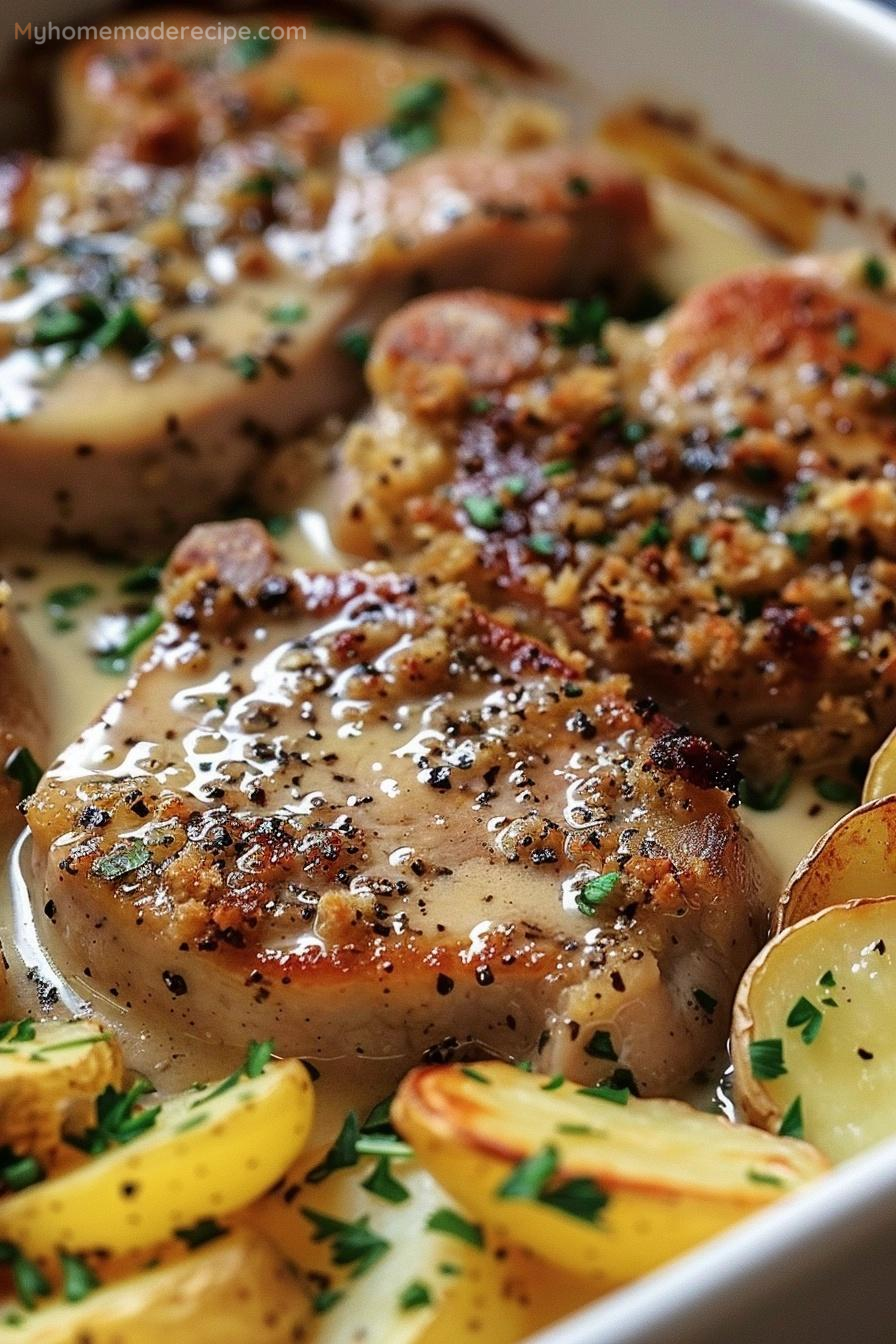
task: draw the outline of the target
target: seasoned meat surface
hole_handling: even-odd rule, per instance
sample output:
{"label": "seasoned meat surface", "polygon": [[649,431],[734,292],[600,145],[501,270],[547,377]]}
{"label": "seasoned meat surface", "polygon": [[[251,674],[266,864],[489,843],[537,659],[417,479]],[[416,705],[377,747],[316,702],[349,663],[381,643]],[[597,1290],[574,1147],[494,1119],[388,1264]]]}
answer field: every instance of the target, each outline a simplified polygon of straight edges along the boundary
{"label": "seasoned meat surface", "polygon": [[0,838],[8,840],[10,832],[22,828],[23,822],[17,804],[31,786],[29,774],[33,762],[40,768],[47,760],[49,727],[46,706],[47,695],[39,666],[14,609],[13,591],[5,580],[0,580]]}
{"label": "seasoned meat surface", "polygon": [[12,243],[0,261],[0,457],[8,487],[0,499],[0,531],[6,536],[157,554],[195,520],[223,512],[233,497],[251,492],[254,473],[277,439],[354,403],[362,393],[360,368],[371,333],[382,318],[420,290],[493,281],[532,295],[561,294],[637,273],[650,240],[650,215],[642,186],[595,149],[557,144],[513,154],[451,148],[409,159],[388,173],[349,164],[315,167],[320,150],[289,126],[213,147],[187,169],[163,169],[100,154],[80,164],[18,159],[0,172],[0,203]]}
{"label": "seasoned meat surface", "polygon": [[536,1059],[540,1067],[587,1081],[615,1074],[652,1093],[681,1086],[723,1041],[733,990],[764,932],[765,874],[730,802],[738,780],[729,757],[705,740],[677,729],[650,703],[635,703],[624,676],[593,683],[581,676],[581,658],[564,659],[475,606],[462,589],[385,573],[312,574],[282,569],[257,523],[199,527],[175,551],[165,582],[168,617],[143,668],[48,773],[28,807],[44,932],[59,963],[85,968],[96,993],[215,1040],[274,1037],[283,1053],[329,1059],[366,1055],[395,1075],[411,1061],[471,1048]]}
{"label": "seasoned meat surface", "polygon": [[742,751],[746,773],[765,783],[803,762],[846,770],[860,763],[896,723],[896,484],[896,309],[866,261],[802,260],[721,280],[690,294],[666,317],[643,330],[605,324],[599,304],[545,305],[480,293],[443,295],[409,305],[382,329],[368,371],[377,404],[370,419],[350,432],[344,448],[347,500],[341,538],[353,552],[391,557],[416,551],[415,571],[471,582],[482,598],[517,603],[534,623],[587,653],[596,669],[625,672],[686,722]]}

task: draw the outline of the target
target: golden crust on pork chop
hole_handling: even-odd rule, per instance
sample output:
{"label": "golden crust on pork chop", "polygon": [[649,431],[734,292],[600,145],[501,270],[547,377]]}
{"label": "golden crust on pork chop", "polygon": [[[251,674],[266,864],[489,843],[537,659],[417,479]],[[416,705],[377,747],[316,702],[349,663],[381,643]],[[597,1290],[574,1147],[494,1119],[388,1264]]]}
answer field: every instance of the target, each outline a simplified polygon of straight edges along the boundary
{"label": "golden crust on pork chop", "polygon": [[332,1059],[357,1054],[390,1060],[395,1069],[422,1055],[471,1045],[520,1057],[536,1053],[541,1066],[588,1080],[626,1068],[645,1090],[662,1092],[685,1081],[723,1040],[731,994],[763,931],[764,874],[729,800],[738,780],[728,757],[711,743],[674,728],[651,704],[634,704],[624,677],[593,684],[570,662],[476,607],[463,591],[388,574],[316,575],[279,568],[258,525],[249,522],[200,527],[176,551],[166,579],[167,620],[143,669],[49,771],[28,809],[49,944],[63,960],[88,969],[95,990],[214,1038],[273,1035],[284,1052]]}
{"label": "golden crust on pork chop", "polygon": [[482,293],[442,295],[410,305],[383,326],[368,369],[377,404],[369,421],[350,431],[344,454],[349,485],[341,539],[354,552],[390,557],[422,548],[415,570],[468,581],[490,601],[513,601],[589,655],[598,669],[624,671],[684,720],[744,751],[747,772],[765,780],[802,761],[845,768],[868,754],[896,722],[896,311],[891,300],[864,281],[858,264],[800,261],[717,281],[688,295],[668,316],[643,331],[605,324],[599,306],[530,304]]}

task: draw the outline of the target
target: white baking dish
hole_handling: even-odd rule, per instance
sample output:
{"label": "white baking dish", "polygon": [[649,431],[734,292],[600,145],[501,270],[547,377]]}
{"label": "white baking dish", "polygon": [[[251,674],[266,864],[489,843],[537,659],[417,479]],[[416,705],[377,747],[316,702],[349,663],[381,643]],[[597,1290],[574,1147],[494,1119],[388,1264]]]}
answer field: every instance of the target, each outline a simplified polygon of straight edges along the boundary
{"label": "white baking dish", "polygon": [[[844,187],[860,173],[870,202],[896,211],[896,156],[893,152],[892,94],[896,86],[896,16],[863,0],[514,0],[468,0],[463,8],[495,20],[530,50],[562,66],[594,89],[594,110],[640,95],[703,113],[714,136],[792,176],[828,187]],[[896,1140],[846,1165],[816,1187],[770,1209],[708,1245],[540,1335],[541,1344],[774,1344],[814,1344],[861,1335],[864,1344],[896,1340],[896,1278],[890,1266],[896,1237]],[[34,0],[25,16],[7,15],[0,37],[0,50],[13,44],[13,19],[66,22],[108,6],[100,0]],[[405,8],[420,8],[419,0],[406,0]]]}

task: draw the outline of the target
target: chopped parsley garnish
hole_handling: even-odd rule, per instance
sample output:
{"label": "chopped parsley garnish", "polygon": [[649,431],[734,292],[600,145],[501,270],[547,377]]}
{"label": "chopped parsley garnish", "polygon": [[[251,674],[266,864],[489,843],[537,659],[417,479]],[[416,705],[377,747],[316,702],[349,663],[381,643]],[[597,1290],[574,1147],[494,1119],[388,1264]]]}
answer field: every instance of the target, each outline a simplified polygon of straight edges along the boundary
{"label": "chopped parsley garnish", "polygon": [[780,1038],[769,1038],[752,1041],[749,1045],[749,1054],[751,1070],[755,1079],[772,1080],[787,1074],[787,1069],[784,1063],[783,1050],[783,1044]]}
{"label": "chopped parsley garnish", "polygon": [[690,557],[694,562],[699,564],[704,562],[708,558],[709,550],[709,538],[702,534],[696,534],[689,539],[688,544],[688,549]]}
{"label": "chopped parsley garnish", "polygon": [[332,1309],[345,1295],[343,1291],[335,1289],[325,1289],[318,1293],[312,1300],[312,1308],[315,1314],[324,1314]]}
{"label": "chopped parsley garnish", "polygon": [[133,622],[124,636],[114,648],[108,649],[97,658],[97,666],[100,671],[118,674],[128,670],[130,656],[161,627],[164,620],[162,612],[157,608],[153,607]]}
{"label": "chopped parsley garnish", "polygon": [[341,332],[336,341],[339,349],[360,365],[364,365],[370,353],[372,339],[369,331],[360,327],[350,327]]}
{"label": "chopped parsley garnish", "polygon": [[587,345],[601,347],[604,326],[610,315],[607,303],[600,296],[587,299],[575,299],[566,304],[564,321],[550,324],[548,329],[554,340],[563,348],[574,348]]}
{"label": "chopped parsley garnish", "polygon": [[623,430],[623,437],[626,442],[634,445],[643,441],[647,436],[649,432],[649,426],[641,422],[632,421],[626,424]]}
{"label": "chopped parsley garnish", "polygon": [[528,546],[535,554],[547,557],[553,555],[556,547],[556,537],[552,534],[548,532],[539,532],[531,535],[528,539]]}
{"label": "chopped parsley garnish", "polygon": [[17,1295],[21,1303],[29,1310],[33,1310],[39,1297],[49,1296],[52,1290],[50,1282],[37,1263],[26,1257],[13,1242],[0,1241],[0,1263],[9,1265]]}
{"label": "chopped parsley garnish", "polygon": [[865,258],[862,270],[863,280],[868,287],[874,290],[882,290],[888,281],[888,268],[879,256],[871,254]]}
{"label": "chopped parsley garnish", "polygon": [[219,1083],[209,1092],[200,1086],[197,1090],[202,1091],[202,1095],[195,1101],[191,1103],[191,1109],[204,1105],[236,1086],[244,1078],[253,1079],[261,1076],[267,1064],[273,1056],[274,1046],[272,1039],[261,1042],[250,1041],[246,1056],[242,1065]]}
{"label": "chopped parsley garnish", "polygon": [[258,358],[247,352],[228,358],[226,364],[232,369],[245,381],[253,381],[258,378],[260,371],[260,362]]}
{"label": "chopped parsley garnish", "polygon": [[79,353],[90,344],[100,350],[117,349],[131,357],[139,356],[152,345],[152,339],[147,328],[132,305],[127,304],[117,309],[105,310],[92,295],[77,295],[64,300],[56,300],[45,306],[37,316],[32,333],[32,344],[42,347],[68,345],[71,356]]}
{"label": "chopped parsley garnish", "polygon": [[754,1169],[747,1170],[747,1179],[757,1184],[762,1184],[777,1187],[782,1187],[785,1183],[781,1177],[775,1174],[761,1171]]}
{"label": "chopped parsley garnish", "polygon": [[559,475],[564,475],[574,470],[574,463],[567,459],[558,459],[542,465],[542,476],[549,479]]}
{"label": "chopped parsley garnish", "polygon": [[399,1297],[399,1305],[402,1310],[410,1310],[429,1305],[432,1301],[432,1295],[426,1284],[419,1280],[410,1282],[402,1291]]}
{"label": "chopped parsley garnish", "polygon": [[610,1033],[605,1030],[596,1030],[585,1047],[585,1053],[592,1057],[615,1062],[619,1059],[613,1047]]}
{"label": "chopped parsley garnish", "polygon": [[232,47],[231,53],[239,68],[246,69],[270,58],[278,47],[277,39],[255,32],[249,36],[241,39]]}
{"label": "chopped parsley garnish", "polygon": [[717,1006],[717,1000],[707,992],[699,987],[694,990],[694,998],[698,1005],[701,1007],[708,1017],[712,1017]]}
{"label": "chopped parsley garnish", "polygon": [[433,77],[397,90],[392,103],[392,116],[385,130],[384,145],[387,153],[382,165],[384,169],[395,168],[406,160],[434,149],[439,143],[438,118],[448,93],[446,82]]}
{"label": "chopped parsley garnish", "polygon": [[299,1212],[316,1228],[312,1239],[316,1242],[328,1241],[330,1245],[330,1255],[334,1265],[351,1265],[350,1277],[357,1278],[371,1269],[391,1248],[391,1244],[370,1228],[369,1216],[365,1215],[352,1222],[344,1221],[304,1206]]}
{"label": "chopped parsley garnish", "polygon": [[801,1036],[804,1043],[810,1045],[816,1038],[823,1023],[823,1012],[805,996],[801,996],[792,1007],[786,1020],[787,1027],[791,1028],[802,1027]]}
{"label": "chopped parsley garnish", "polygon": [[562,1087],[564,1080],[563,1075],[555,1075],[541,1085],[541,1090],[546,1091],[555,1091]]}
{"label": "chopped parsley garnish", "polygon": [[92,1156],[97,1156],[114,1145],[125,1145],[145,1133],[152,1128],[161,1109],[159,1105],[138,1110],[138,1103],[142,1097],[153,1090],[150,1082],[140,1078],[126,1091],[118,1091],[109,1085],[96,1101],[97,1124],[81,1134],[67,1136],[67,1143]]}
{"label": "chopped parsley garnish", "polygon": [[152,339],[147,328],[132,305],[127,304],[110,315],[93,335],[92,343],[102,350],[117,349],[129,356],[134,358],[143,353],[152,343]]}
{"label": "chopped parsley garnish", "polygon": [[518,1164],[497,1191],[498,1197],[509,1200],[524,1199],[547,1205],[585,1222],[594,1223],[610,1198],[592,1178],[572,1178],[549,1190],[548,1184],[556,1174],[559,1161],[557,1150],[552,1145],[547,1145]]}
{"label": "chopped parsley garnish", "polygon": [[8,1044],[33,1041],[36,1036],[36,1028],[32,1019],[26,1018],[18,1021],[7,1021],[0,1023],[0,1041]]}
{"label": "chopped parsley garnish", "polygon": [[213,1218],[206,1217],[199,1220],[192,1226],[175,1230],[175,1236],[187,1245],[190,1250],[196,1249],[222,1236],[227,1234],[228,1229]]}
{"label": "chopped parsley garnish", "polygon": [[493,402],[488,396],[482,395],[477,395],[470,398],[468,405],[469,413],[476,415],[483,415],[488,413],[493,407]]}
{"label": "chopped parsley garnish", "polygon": [[816,793],[824,800],[834,803],[859,803],[859,791],[854,783],[827,776],[818,776],[813,782]]}
{"label": "chopped parsley garnish", "polygon": [[447,86],[443,80],[436,78],[430,78],[399,89],[393,97],[392,106],[395,121],[407,124],[433,118],[442,109],[447,93]]}
{"label": "chopped parsley garnish", "polygon": [[79,1256],[60,1250],[59,1258],[62,1275],[63,1294],[67,1302],[74,1303],[82,1301],[99,1286],[99,1280],[86,1261]]}
{"label": "chopped parsley garnish", "polygon": [[575,903],[579,911],[586,916],[593,915],[597,909],[613,892],[622,877],[621,873],[617,871],[612,871],[590,879],[586,881],[576,896]]}
{"label": "chopped parsley garnish", "polygon": [[444,1207],[432,1213],[428,1219],[426,1225],[428,1230],[440,1232],[454,1237],[480,1249],[484,1244],[484,1240],[482,1230],[479,1226],[469,1221],[454,1210]]}
{"label": "chopped parsley garnish", "polygon": [[850,322],[844,322],[836,329],[835,338],[840,346],[850,349],[855,347],[858,342],[858,334],[854,323]]}
{"label": "chopped parsley garnish", "polygon": [[654,545],[663,546],[669,542],[671,535],[668,525],[660,518],[655,518],[644,528],[639,539],[639,547],[644,548]]}
{"label": "chopped parsley garnish", "polygon": [[772,510],[768,504],[742,504],[742,512],[746,520],[750,522],[757,530],[766,533],[770,530]]}
{"label": "chopped parsley garnish", "polygon": [[746,426],[740,423],[729,427],[725,432],[725,438],[732,440],[737,440],[743,437],[746,431]]}
{"label": "chopped parsley garnish", "polygon": [[488,1077],[479,1071],[472,1067],[463,1067],[460,1072],[465,1076],[478,1083],[490,1085],[491,1081]]}
{"label": "chopped parsley garnish", "polygon": [[320,1163],[307,1172],[306,1180],[313,1184],[321,1182],[334,1171],[354,1166],[358,1161],[357,1144],[360,1132],[357,1114],[350,1110],[336,1139]]}
{"label": "chopped parsley garnish", "polygon": [[94,585],[87,583],[79,583],[51,590],[44,599],[44,604],[55,630],[62,632],[74,628],[74,622],[69,613],[95,596],[97,591]]}
{"label": "chopped parsley garnish", "polygon": [[387,1156],[380,1156],[377,1160],[375,1167],[368,1177],[360,1184],[371,1193],[394,1204],[403,1203],[411,1197],[408,1189],[393,1176],[391,1169],[391,1159]]}
{"label": "chopped parsley garnish", "polygon": [[135,839],[117,844],[109,853],[96,859],[91,868],[91,874],[108,880],[116,880],[138,869],[151,859],[151,851],[141,839]]}
{"label": "chopped parsley garnish", "polygon": [[473,525],[483,530],[493,530],[500,526],[504,513],[503,506],[497,501],[489,497],[477,496],[470,496],[463,501],[463,506],[469,518]]}
{"label": "chopped parsley garnish", "polygon": [[786,532],[786,537],[787,543],[792,552],[800,558],[805,558],[808,554],[812,544],[812,534],[804,531],[798,532]]}
{"label": "chopped parsley garnish", "polygon": [[567,191],[572,195],[578,197],[583,197],[588,195],[591,190],[591,183],[587,178],[579,174],[574,174],[568,179],[566,185]]}
{"label": "chopped parsley garnish", "polygon": [[304,303],[291,302],[293,303],[283,303],[268,310],[266,315],[269,321],[282,325],[292,325],[307,319],[310,311],[309,306]]}
{"label": "chopped parsley garnish", "polygon": [[798,1095],[789,1106],[782,1119],[778,1132],[780,1136],[803,1139],[804,1133],[801,1096]]}
{"label": "chopped parsley garnish", "polygon": [[630,1089],[618,1088],[605,1084],[578,1088],[577,1093],[581,1095],[604,1100],[615,1104],[626,1105],[631,1095]]}
{"label": "chopped parsley garnish", "polygon": [[790,772],[785,772],[775,781],[763,786],[754,784],[744,778],[741,779],[738,788],[738,798],[743,805],[756,811],[768,812],[777,810],[781,806],[790,787],[792,777]]}
{"label": "chopped parsley garnish", "polygon": [[833,971],[829,969],[818,979],[818,984],[826,988],[835,988],[837,982]]}
{"label": "chopped parsley garnish", "polygon": [[119,583],[119,591],[126,594],[153,594],[157,592],[160,585],[161,576],[164,566],[163,562],[141,564],[124,576]]}
{"label": "chopped parsley garnish", "polygon": [[33,1155],[17,1156],[8,1149],[2,1151],[2,1165],[0,1165],[0,1183],[5,1190],[16,1191],[22,1190],[38,1183],[44,1178],[45,1172],[39,1161]]}
{"label": "chopped parsley garnish", "polygon": [[7,757],[4,767],[4,772],[7,777],[18,783],[20,792],[20,800],[26,799],[35,791],[44,773],[42,768],[36,761],[28,748],[24,746],[19,746]]}

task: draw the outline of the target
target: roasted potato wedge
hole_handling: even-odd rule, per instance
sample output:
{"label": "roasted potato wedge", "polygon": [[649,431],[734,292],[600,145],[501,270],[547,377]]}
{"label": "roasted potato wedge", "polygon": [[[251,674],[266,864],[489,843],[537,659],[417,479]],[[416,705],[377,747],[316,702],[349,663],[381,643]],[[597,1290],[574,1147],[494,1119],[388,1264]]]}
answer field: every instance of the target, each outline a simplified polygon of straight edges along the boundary
{"label": "roasted potato wedge", "polygon": [[0,1024],[0,1143],[17,1153],[37,1158],[44,1166],[50,1163],[58,1150],[64,1125],[88,1125],[93,1114],[95,1098],[108,1086],[120,1087],[123,1074],[121,1051],[115,1039],[96,1022],[85,1020],[70,1022],[24,1020]]}
{"label": "roasted potato wedge", "polygon": [[819,911],[781,933],[759,954],[742,981],[734,1007],[732,1046],[737,1100],[748,1119],[770,1131],[802,1135],[834,1161],[842,1160],[896,1132],[896,1040],[891,1029],[896,998],[896,898],[862,899]]}
{"label": "roasted potato wedge", "polygon": [[892,732],[887,738],[872,758],[866,776],[863,789],[863,802],[869,802],[896,794],[896,732]]}
{"label": "roasted potato wedge", "polygon": [[526,1073],[503,1064],[487,1063],[468,1070],[458,1066],[417,1068],[402,1083],[393,1105],[394,1124],[414,1147],[421,1162],[460,1203],[500,1237],[515,1241],[567,1269],[592,1276],[597,1284],[627,1282],[691,1247],[821,1173],[828,1163],[807,1144],[772,1137],[673,1101],[641,1100],[611,1089],[582,1089],[571,1083]]}
{"label": "roasted potato wedge", "polygon": [[268,1344],[290,1344],[305,1336],[302,1332],[311,1311],[309,1294],[294,1270],[267,1240],[258,1234],[242,1229],[167,1267],[152,1270],[98,1291],[75,1303],[51,1305],[32,1314],[10,1307],[0,1315],[0,1341],[7,1338],[29,1344],[158,1344],[162,1339],[189,1340],[191,1344],[240,1344],[263,1340]]}
{"label": "roasted potato wedge", "polygon": [[[594,1285],[559,1271],[518,1248],[500,1248],[485,1237],[481,1229],[464,1218],[426,1170],[407,1158],[382,1164],[375,1157],[362,1156],[350,1167],[334,1170],[321,1180],[308,1178],[320,1165],[326,1149],[304,1155],[272,1193],[239,1214],[239,1221],[267,1234],[316,1286],[314,1344],[348,1344],[357,1339],[358,1322],[377,1322],[377,1337],[395,1344],[479,1344],[486,1335],[491,1344],[510,1344],[594,1298]],[[336,1263],[352,1248],[353,1240],[358,1256],[344,1264]]]}
{"label": "roasted potato wedge", "polygon": [[779,903],[774,923],[775,933],[821,910],[857,899],[878,899],[896,892],[896,796],[866,803],[837,822],[821,839],[797,868]]}
{"label": "roasted potato wedge", "polygon": [[0,1240],[12,1241],[29,1257],[47,1257],[61,1247],[73,1253],[102,1247],[116,1254],[154,1245],[203,1218],[224,1216],[259,1196],[287,1170],[305,1143],[312,1119],[313,1105],[310,1077],[297,1060],[273,1062],[252,1078],[243,1072],[202,1091],[192,1090],[162,1103],[152,1125],[123,1144],[115,1143],[73,1170],[0,1200]]}

